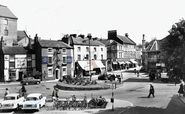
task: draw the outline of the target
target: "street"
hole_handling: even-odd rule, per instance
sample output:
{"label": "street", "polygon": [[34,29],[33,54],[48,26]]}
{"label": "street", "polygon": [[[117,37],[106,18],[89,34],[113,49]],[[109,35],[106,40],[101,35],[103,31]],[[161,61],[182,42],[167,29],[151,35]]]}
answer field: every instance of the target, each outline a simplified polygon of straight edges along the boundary
{"label": "street", "polygon": [[[141,72],[139,77],[135,74],[133,72],[129,72],[125,71],[123,74],[124,82],[123,86],[121,86],[113,90],[114,94],[114,99],[123,100],[127,101],[134,106],[145,107],[157,107],[155,108],[165,109],[170,101],[173,95],[177,94],[178,88],[179,90],[179,85],[172,84],[168,83],[154,82],[149,82],[148,76]],[[80,91],[69,91],[59,90],[59,94],[60,98],[64,98],[68,97],[72,95],[76,95],[76,97],[81,99],[86,94],[88,99],[90,99],[92,95],[97,96],[101,95],[109,101],[112,96],[112,89],[107,90]],[[57,83],[55,82],[42,82],[41,84],[37,85],[27,85],[25,86],[28,92],[31,93],[41,93],[49,99],[51,98],[52,90],[53,92],[53,86]],[[0,97],[2,100],[5,90],[5,88],[9,88],[9,92],[11,93],[16,92],[21,88],[21,84],[8,84],[10,85],[5,84],[1,84],[0,91]],[[148,98],[150,83],[151,85],[152,83],[155,89],[155,98],[152,97]],[[119,74],[121,72],[116,70],[115,74]]]}

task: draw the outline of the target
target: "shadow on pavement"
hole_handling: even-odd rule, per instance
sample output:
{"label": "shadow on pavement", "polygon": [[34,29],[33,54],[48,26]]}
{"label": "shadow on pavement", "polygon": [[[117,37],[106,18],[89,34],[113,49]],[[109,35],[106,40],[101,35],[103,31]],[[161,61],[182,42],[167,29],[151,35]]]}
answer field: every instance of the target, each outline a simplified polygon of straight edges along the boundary
{"label": "shadow on pavement", "polygon": [[135,107],[131,107],[121,108],[117,108],[113,110],[115,111],[110,110],[100,111],[97,113],[95,114],[163,114],[163,113],[165,109],[153,107],[143,107],[137,106]]}
{"label": "shadow on pavement", "polygon": [[[140,98],[147,98],[148,99],[150,97],[145,96],[143,97],[137,97]],[[152,97],[151,96],[151,98],[152,98]]]}
{"label": "shadow on pavement", "polygon": [[150,82],[149,79],[137,78],[130,78],[124,81],[125,82]]}

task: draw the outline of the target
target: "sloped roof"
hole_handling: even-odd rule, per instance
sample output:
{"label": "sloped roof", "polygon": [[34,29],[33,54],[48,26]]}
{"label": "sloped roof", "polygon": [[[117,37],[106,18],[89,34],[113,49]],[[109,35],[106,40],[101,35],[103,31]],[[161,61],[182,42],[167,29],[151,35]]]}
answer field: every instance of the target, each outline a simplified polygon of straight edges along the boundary
{"label": "sloped roof", "polygon": [[105,39],[100,39],[99,42],[100,42],[107,46],[111,44],[110,41],[111,40]]}
{"label": "sloped roof", "polygon": [[161,44],[162,40],[157,40],[155,39],[150,42],[149,43],[147,47],[146,46],[146,51],[160,51]]}
{"label": "sloped roof", "polygon": [[39,40],[39,42],[41,46],[42,47],[46,47],[59,48],[72,48],[72,47],[65,43],[61,41],[51,40]]}
{"label": "sloped roof", "polygon": [[[87,38],[76,37],[72,37],[72,38],[74,45],[89,45],[89,39]],[[93,46],[103,46],[105,45],[97,40],[90,40],[90,45]]]}
{"label": "sloped roof", "polygon": [[123,44],[130,44],[135,45],[137,44],[128,37],[122,36],[121,35],[117,35],[117,39],[118,38],[123,41]]}
{"label": "sloped roof", "polygon": [[10,10],[7,6],[0,5],[0,17],[4,17],[9,18],[18,19]]}
{"label": "sloped roof", "polygon": [[26,37],[28,37],[25,31],[17,31],[17,41],[19,41]]}
{"label": "sloped roof", "polygon": [[3,51],[4,54],[34,54],[35,53],[34,50],[26,48],[26,47],[12,46],[10,47],[3,47],[2,51]]}

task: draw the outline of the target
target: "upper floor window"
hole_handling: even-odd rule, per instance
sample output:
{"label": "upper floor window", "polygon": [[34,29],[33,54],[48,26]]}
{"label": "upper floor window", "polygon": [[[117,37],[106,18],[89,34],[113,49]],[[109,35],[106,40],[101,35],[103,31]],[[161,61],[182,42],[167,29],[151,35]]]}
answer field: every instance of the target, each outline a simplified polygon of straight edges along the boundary
{"label": "upper floor window", "polygon": [[66,64],[67,63],[66,56],[63,56],[63,63]]}
{"label": "upper floor window", "polygon": [[88,52],[89,51],[89,47],[86,47],[86,52]]}
{"label": "upper floor window", "polygon": [[78,60],[81,60],[81,55],[78,55]]}
{"label": "upper floor window", "polygon": [[6,27],[4,30],[4,36],[8,36],[8,29]]}
{"label": "upper floor window", "polygon": [[96,51],[96,46],[94,49],[95,53]]}
{"label": "upper floor window", "polygon": [[8,25],[8,19],[4,19],[3,21],[4,25]]}
{"label": "upper floor window", "polygon": [[78,52],[80,52],[81,51],[81,47],[78,47]]}
{"label": "upper floor window", "polygon": [[94,58],[94,60],[97,60],[97,55],[95,53]]}
{"label": "upper floor window", "polygon": [[62,49],[63,54],[64,53],[68,52],[67,51],[66,48]]}
{"label": "upper floor window", "polygon": [[48,57],[48,64],[52,64],[52,60],[53,58],[52,57]]}
{"label": "upper floor window", "polygon": [[48,53],[52,53],[53,51],[53,49],[52,48],[48,48]]}
{"label": "upper floor window", "polygon": [[103,60],[103,55],[101,55],[101,60]]}
{"label": "upper floor window", "polygon": [[103,51],[103,48],[101,48],[101,51]]}

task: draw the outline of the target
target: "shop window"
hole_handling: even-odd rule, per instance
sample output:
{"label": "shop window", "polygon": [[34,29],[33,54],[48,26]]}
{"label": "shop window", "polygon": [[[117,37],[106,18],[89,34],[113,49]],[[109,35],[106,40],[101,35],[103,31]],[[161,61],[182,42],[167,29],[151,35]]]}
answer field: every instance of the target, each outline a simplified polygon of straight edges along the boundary
{"label": "shop window", "polygon": [[15,68],[15,62],[9,62],[9,68]]}
{"label": "shop window", "polygon": [[66,75],[67,73],[67,68],[65,67],[62,68],[63,75]]}
{"label": "shop window", "polygon": [[27,63],[27,67],[30,68],[32,67],[32,61],[28,61]]}
{"label": "shop window", "polygon": [[10,61],[16,61],[14,59],[14,55],[10,55]]}
{"label": "shop window", "polygon": [[53,75],[53,71],[52,67],[48,67],[48,77],[52,77]]}

